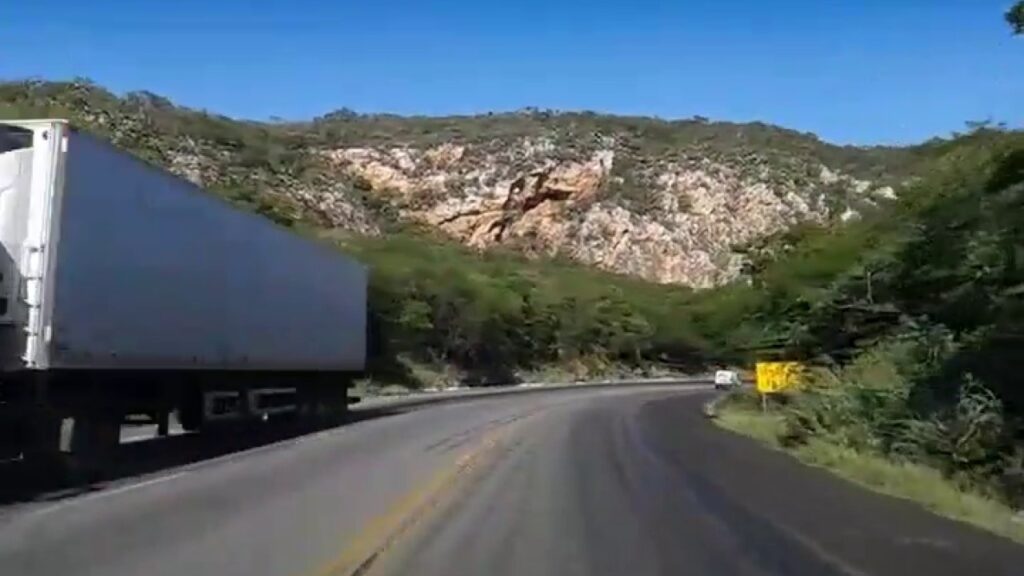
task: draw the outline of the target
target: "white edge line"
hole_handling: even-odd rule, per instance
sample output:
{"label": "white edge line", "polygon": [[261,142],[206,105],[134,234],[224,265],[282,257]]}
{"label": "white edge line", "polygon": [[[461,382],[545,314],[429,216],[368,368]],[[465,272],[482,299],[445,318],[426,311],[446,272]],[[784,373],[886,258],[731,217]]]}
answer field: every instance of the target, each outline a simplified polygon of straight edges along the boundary
{"label": "white edge line", "polygon": [[114,488],[93,494],[85,496],[85,498],[96,498],[110,496],[153,485],[169,481],[186,475],[187,472],[182,471],[131,484]]}
{"label": "white edge line", "polygon": [[34,516],[44,515],[69,506],[73,506],[99,499],[120,494],[173,480],[188,474],[186,471],[181,471],[143,481],[104,490],[95,493],[83,495],[69,499],[35,511],[31,514]]}

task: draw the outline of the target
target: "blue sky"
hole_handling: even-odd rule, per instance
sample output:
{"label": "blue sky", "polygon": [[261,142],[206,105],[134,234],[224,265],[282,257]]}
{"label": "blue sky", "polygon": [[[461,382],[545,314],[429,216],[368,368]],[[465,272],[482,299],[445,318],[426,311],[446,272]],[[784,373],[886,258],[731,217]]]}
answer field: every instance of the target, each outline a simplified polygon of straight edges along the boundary
{"label": "blue sky", "polygon": [[830,141],[860,143],[910,143],[962,128],[964,121],[991,118],[1020,125],[1024,112],[1024,38],[1013,39],[1001,16],[1012,0],[617,0],[521,0],[500,3],[486,0],[287,0],[10,0],[0,6],[0,78],[85,76],[118,92],[143,88],[187,105],[240,117],[303,119],[345,106],[358,111],[429,115],[515,109],[532,106],[678,118],[699,115],[734,121],[760,120],[815,133]]}

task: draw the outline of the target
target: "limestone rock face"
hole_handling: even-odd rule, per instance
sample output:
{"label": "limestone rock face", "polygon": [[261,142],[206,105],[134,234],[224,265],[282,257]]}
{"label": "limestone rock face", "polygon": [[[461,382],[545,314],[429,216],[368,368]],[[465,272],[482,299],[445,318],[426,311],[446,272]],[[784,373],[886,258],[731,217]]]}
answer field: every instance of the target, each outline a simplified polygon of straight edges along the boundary
{"label": "limestone rock face", "polygon": [[411,222],[431,227],[474,249],[509,248],[534,256],[559,256],[604,269],[656,281],[708,288],[731,280],[742,270],[741,247],[803,222],[838,222],[856,219],[866,209],[893,200],[898,184],[914,177],[914,149],[837,146],[807,134],[761,123],[712,122],[706,118],[672,120],[532,109],[472,116],[404,117],[387,114],[359,114],[345,108],[310,121],[241,121],[179,106],[147,91],[118,96],[85,80],[57,83],[29,81],[0,84],[0,105],[35,116],[42,110],[58,110],[75,124],[230,201],[288,226],[309,226],[332,237],[386,234]]}
{"label": "limestone rock face", "polygon": [[[397,207],[401,217],[434,226],[469,246],[485,249],[502,244],[531,254],[565,256],[586,264],[663,283],[677,283],[708,288],[737,276],[742,261],[733,248],[805,221],[823,221],[831,217],[852,217],[853,209],[844,204],[837,214],[821,191],[754,174],[731,165],[704,159],[664,159],[625,169],[616,165],[618,154],[614,142],[575,154],[563,154],[550,140],[525,138],[499,149],[476,150],[469,146],[449,143],[427,148],[396,147],[380,149],[357,147],[324,150],[323,156],[332,168],[357,181],[372,194]],[[847,184],[852,194],[865,195],[871,183],[857,181],[827,167],[818,166],[819,184],[833,186]],[[642,210],[619,192],[627,179],[646,200]]]}

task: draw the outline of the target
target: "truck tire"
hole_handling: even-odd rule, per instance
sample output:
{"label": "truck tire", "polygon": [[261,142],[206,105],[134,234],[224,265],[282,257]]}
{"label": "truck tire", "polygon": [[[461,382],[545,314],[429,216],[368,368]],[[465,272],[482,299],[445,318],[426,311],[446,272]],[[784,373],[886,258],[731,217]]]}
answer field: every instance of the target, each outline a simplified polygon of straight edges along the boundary
{"label": "truck tire", "polygon": [[178,419],[182,429],[188,432],[197,432],[202,426],[203,414],[202,395],[198,390],[186,392],[182,398],[178,405]]}
{"label": "truck tire", "polygon": [[121,414],[98,411],[75,415],[71,439],[71,463],[73,472],[80,480],[93,481],[101,478],[111,462],[120,442],[120,426],[122,418]]}

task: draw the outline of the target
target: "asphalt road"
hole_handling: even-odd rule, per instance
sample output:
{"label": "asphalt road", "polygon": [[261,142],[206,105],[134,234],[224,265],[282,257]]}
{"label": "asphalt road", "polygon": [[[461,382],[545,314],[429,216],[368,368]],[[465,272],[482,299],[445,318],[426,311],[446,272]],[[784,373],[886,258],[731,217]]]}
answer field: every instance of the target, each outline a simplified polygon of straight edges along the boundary
{"label": "asphalt road", "polygon": [[108,486],[98,492],[56,501],[21,504],[0,510],[0,573],[6,575],[243,575],[322,576],[360,572],[427,575],[582,574],[879,574],[978,575],[1023,573],[1024,548],[929,514],[907,503],[871,494],[716,428],[700,416],[699,405],[708,394],[691,388],[639,387],[621,390],[575,390],[474,399],[423,407]]}
{"label": "asphalt road", "polygon": [[538,419],[486,470],[477,475],[449,507],[413,531],[378,566],[379,572],[422,576],[503,575],[848,575],[1024,575],[1024,547],[930,514],[910,503],[869,493],[822,471],[808,468],[781,453],[765,450],[747,439],[719,430],[699,414],[703,396],[658,393],[599,400],[563,407],[550,417]]}

